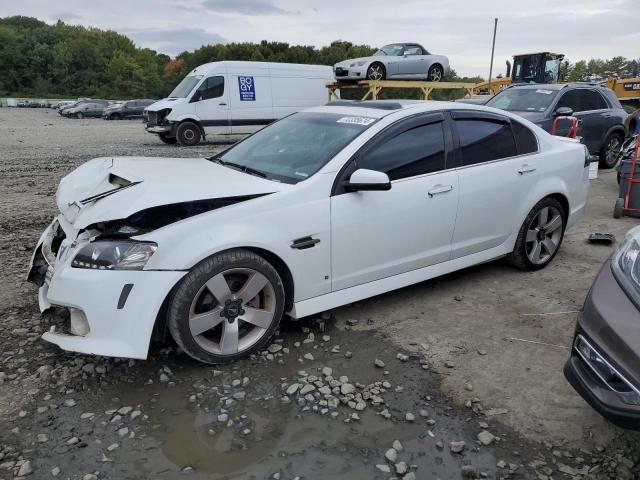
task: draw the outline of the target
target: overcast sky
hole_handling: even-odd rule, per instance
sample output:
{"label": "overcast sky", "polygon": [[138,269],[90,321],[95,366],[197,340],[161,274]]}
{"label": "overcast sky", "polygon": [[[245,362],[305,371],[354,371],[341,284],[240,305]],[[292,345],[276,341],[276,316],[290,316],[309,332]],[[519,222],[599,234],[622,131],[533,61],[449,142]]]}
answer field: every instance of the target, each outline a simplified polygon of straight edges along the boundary
{"label": "overcast sky", "polygon": [[0,16],[21,15],[34,16],[51,23],[60,19],[68,23],[114,30],[127,35],[138,45],[172,55],[210,43],[270,40],[321,47],[337,39],[376,46],[394,42],[418,42],[431,52],[448,55],[452,66],[459,74],[488,76],[493,19],[499,17],[494,72],[504,73],[506,60],[514,54],[548,50],[565,53],[570,60],[621,56],[640,58],[640,30],[637,13],[638,0],[539,0],[523,2],[516,0],[456,0],[399,0],[391,1],[369,0],[46,0],[0,0]]}

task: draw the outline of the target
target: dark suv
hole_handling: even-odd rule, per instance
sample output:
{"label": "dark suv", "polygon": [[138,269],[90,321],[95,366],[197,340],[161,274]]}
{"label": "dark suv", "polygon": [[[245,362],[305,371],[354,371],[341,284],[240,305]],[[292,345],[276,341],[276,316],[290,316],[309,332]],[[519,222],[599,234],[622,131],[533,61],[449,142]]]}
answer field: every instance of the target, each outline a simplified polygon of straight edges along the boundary
{"label": "dark suv", "polygon": [[[550,131],[554,117],[572,115],[579,120],[578,136],[582,137],[591,154],[599,156],[601,168],[611,168],[615,165],[618,152],[627,134],[625,123],[628,116],[613,91],[604,87],[581,83],[569,84],[526,84],[510,86],[487,101],[485,105],[516,113],[538,125],[545,130]],[[570,122],[566,120],[559,120],[557,135],[567,134]]]}
{"label": "dark suv", "polygon": [[114,120],[118,120],[126,118],[142,117],[144,108],[154,103],[157,100],[143,99],[131,100],[113,104],[104,110],[102,117],[105,119]]}

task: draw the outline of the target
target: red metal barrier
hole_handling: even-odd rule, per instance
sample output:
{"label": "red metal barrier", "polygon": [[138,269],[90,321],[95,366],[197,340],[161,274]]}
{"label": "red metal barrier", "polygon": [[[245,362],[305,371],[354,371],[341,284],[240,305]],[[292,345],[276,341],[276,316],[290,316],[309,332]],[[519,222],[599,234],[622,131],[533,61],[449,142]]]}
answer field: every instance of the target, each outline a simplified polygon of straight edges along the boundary
{"label": "red metal barrier", "polygon": [[573,116],[556,116],[552,122],[551,131],[551,135],[556,135],[557,131],[557,124],[561,119],[565,119],[571,121],[571,125],[567,134],[566,137],[571,138],[576,138],[578,131],[578,119]]}

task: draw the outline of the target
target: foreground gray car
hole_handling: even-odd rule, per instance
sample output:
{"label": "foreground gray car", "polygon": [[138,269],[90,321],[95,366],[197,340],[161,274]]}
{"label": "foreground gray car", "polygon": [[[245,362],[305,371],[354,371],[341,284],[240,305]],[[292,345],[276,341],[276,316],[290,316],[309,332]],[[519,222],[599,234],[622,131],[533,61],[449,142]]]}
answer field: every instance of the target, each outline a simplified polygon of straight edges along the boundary
{"label": "foreground gray car", "polygon": [[[592,155],[599,155],[601,168],[612,168],[617,160],[617,155],[626,136],[626,120],[628,115],[611,89],[583,83],[571,83],[569,84],[536,84],[514,85],[502,91],[487,101],[484,105],[516,113],[538,125],[545,130],[550,131],[554,117],[572,115],[578,119],[579,123],[578,135],[582,137],[584,143]],[[566,134],[570,123],[565,120],[559,120],[557,134]]]}
{"label": "foreground gray car", "polygon": [[438,82],[451,72],[447,56],[431,54],[418,43],[397,43],[384,46],[374,53],[373,56],[346,60],[336,64],[334,68],[334,73],[338,81],[399,79],[407,80],[418,79]]}

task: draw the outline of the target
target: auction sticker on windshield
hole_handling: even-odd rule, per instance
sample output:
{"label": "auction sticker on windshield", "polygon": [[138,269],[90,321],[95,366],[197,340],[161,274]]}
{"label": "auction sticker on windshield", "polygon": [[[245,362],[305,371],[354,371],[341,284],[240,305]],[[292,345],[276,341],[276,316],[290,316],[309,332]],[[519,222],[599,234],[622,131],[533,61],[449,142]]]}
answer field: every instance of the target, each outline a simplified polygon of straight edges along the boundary
{"label": "auction sticker on windshield", "polygon": [[553,93],[553,91],[551,90],[541,89],[537,89],[536,92],[537,93],[547,94],[548,95]]}
{"label": "auction sticker on windshield", "polygon": [[359,125],[367,126],[374,122],[375,122],[376,118],[364,117],[343,117],[339,119],[338,118],[337,123],[343,123]]}

